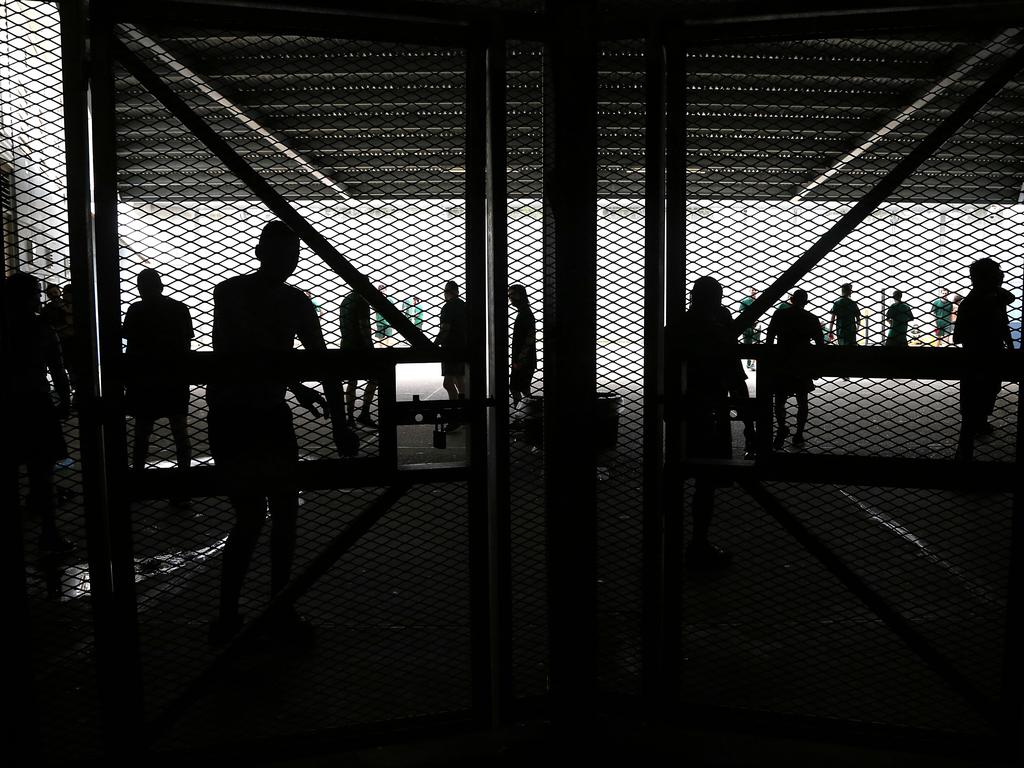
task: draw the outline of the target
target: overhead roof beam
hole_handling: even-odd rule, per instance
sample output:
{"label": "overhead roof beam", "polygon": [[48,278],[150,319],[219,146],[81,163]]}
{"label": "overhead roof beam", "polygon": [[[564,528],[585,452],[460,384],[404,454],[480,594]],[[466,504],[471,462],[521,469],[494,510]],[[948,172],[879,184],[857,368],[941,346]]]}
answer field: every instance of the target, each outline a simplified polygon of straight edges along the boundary
{"label": "overhead roof beam", "polygon": [[264,126],[256,119],[215,88],[201,76],[196,73],[156,41],[144,34],[135,25],[125,24],[121,27],[121,39],[129,41],[135,46],[144,50],[163,65],[195,86],[198,91],[211,101],[226,111],[241,124],[258,135],[272,148],[283,155],[312,177],[318,183],[326,187],[342,198],[352,197],[344,187],[322,172],[317,166],[291,147],[278,135]]}
{"label": "overhead roof beam", "polygon": [[855,160],[870,151],[887,136],[915,117],[918,113],[957,84],[961,82],[980,65],[1004,52],[1020,33],[1020,29],[1011,28],[1005,30],[961,62],[948,74],[925,91],[920,97],[891,116],[878,128],[861,137],[856,147],[839,158],[825,171],[799,187],[789,202],[800,202]]}

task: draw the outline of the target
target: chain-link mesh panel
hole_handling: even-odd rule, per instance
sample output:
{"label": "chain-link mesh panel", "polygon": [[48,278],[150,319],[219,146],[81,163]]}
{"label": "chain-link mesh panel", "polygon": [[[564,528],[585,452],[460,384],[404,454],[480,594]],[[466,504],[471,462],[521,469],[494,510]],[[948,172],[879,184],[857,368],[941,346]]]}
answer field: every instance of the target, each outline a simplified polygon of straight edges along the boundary
{"label": "chain-link mesh panel", "polygon": [[[0,239],[5,276],[19,271],[35,276],[43,289],[41,314],[60,337],[65,368],[72,386],[81,386],[82,373],[78,342],[73,327],[70,282],[60,19],[56,3],[9,1],[0,5],[0,165]],[[53,467],[48,456],[32,461],[38,481],[33,483],[25,466],[19,482],[20,510],[5,510],[4,514],[20,514],[24,541],[30,625],[19,630],[29,631],[36,697],[34,702],[18,702],[17,707],[33,709],[40,731],[40,758],[51,760],[94,754],[98,748],[92,622],[85,540],[77,411],[62,426],[66,454]],[[33,428],[45,433],[54,414],[43,414],[33,420]],[[52,511],[58,535],[48,534],[44,520]],[[6,403],[8,410],[29,407],[23,403]]]}
{"label": "chain-link mesh panel", "polygon": [[[531,382],[531,398],[544,398],[543,235],[543,91],[542,46],[515,41],[506,48],[507,86],[506,94],[507,202],[508,284],[524,287],[535,319],[537,366]],[[517,696],[541,695],[547,691],[547,617],[542,426],[537,400],[525,399],[513,408],[510,421],[511,559],[514,686]],[[514,321],[517,311],[510,308],[510,356]]]}
{"label": "chain-link mesh panel", "polygon": [[[230,34],[194,28],[146,30],[123,24],[117,34],[137,56],[430,339],[437,335],[445,283],[453,279],[465,293],[465,53],[461,49],[356,42],[308,36]],[[442,486],[415,488],[297,604],[319,628],[316,646],[302,659],[239,659],[237,668],[189,712],[173,739],[189,743],[337,727],[469,708],[468,586],[464,488]],[[213,288],[227,278],[256,270],[255,247],[263,223],[274,218],[242,179],[234,174],[151,92],[123,70],[117,71],[120,222],[124,307],[138,300],[134,279],[142,267],[162,272],[168,294],[189,306],[195,331],[192,350],[212,350]],[[150,714],[158,715],[212,659],[205,637],[207,621],[216,615],[221,552],[234,518],[229,500],[216,497],[183,507],[177,500],[136,503],[133,513],[137,538],[151,545],[137,556],[142,573],[170,559],[183,561],[180,571],[156,584],[139,606]],[[373,496],[362,491],[303,492],[294,567],[299,572]],[[339,314],[350,287],[317,256],[304,248],[290,283],[302,289],[313,303],[328,347],[346,346]],[[404,463],[466,458],[465,432],[449,434],[447,450],[433,450],[429,425],[399,427],[399,460]],[[290,403],[302,462],[337,456],[328,424]],[[395,384],[400,398],[447,399],[438,364],[398,365]],[[361,458],[379,455],[375,405],[365,403],[365,381],[352,389],[348,416],[358,420]],[[205,388],[191,387],[189,424],[194,466],[210,463]],[[257,614],[269,598],[270,561],[258,548],[243,593],[243,613]],[[178,462],[172,433],[159,420],[144,465],[173,467]],[[377,349],[409,344],[379,313],[369,312],[372,340]]]}
{"label": "chain-link mesh panel", "polygon": [[[754,43],[693,50],[687,53],[686,210],[687,285],[707,274],[722,282],[725,306],[735,317],[748,297],[769,285],[965,100],[1021,44],[1014,31],[973,34],[968,30],[911,36]],[[711,538],[734,554],[733,566],[716,577],[694,572],[684,587],[684,694],[689,700],[962,732],[980,732],[988,728],[976,702],[967,703],[890,629],[775,520],[737,487],[717,490]],[[1022,89],[1018,80],[1007,86],[798,282],[826,342],[852,346],[951,347],[960,309],[972,289],[968,266],[984,256],[1000,262],[1008,292],[974,297],[1007,316],[1018,347],[1023,252],[1020,247],[1020,162],[1007,125],[1020,117]],[[998,700],[1012,499],[975,488],[968,492],[771,484],[769,489],[788,512],[984,698]],[[952,460],[957,449],[962,417],[959,381],[826,376],[814,380],[803,446],[776,426],[775,451]],[[1004,381],[985,426],[976,437],[975,460],[1014,462],[1018,385]],[[764,400],[773,397],[769,368],[747,363],[748,387]],[[743,341],[766,341],[772,306]],[[841,300],[842,284],[851,284],[853,306]],[[793,438],[794,406],[791,398],[786,427]]]}
{"label": "chain-link mesh panel", "polygon": [[[688,280],[711,274],[723,284],[726,305],[735,315],[746,297],[768,285],[972,92],[1017,45],[1011,32],[973,36],[935,35],[918,41],[873,39],[798,41],[701,50],[688,53],[687,200]],[[797,284],[809,293],[807,308],[819,321],[827,342],[853,345],[950,346],[960,301],[970,293],[969,264],[986,256],[1002,265],[1011,328],[1019,346],[1020,293],[1024,255],[1017,232],[1021,226],[1018,165],[1007,125],[1022,103],[1018,82],[1006,88],[922,166]],[[900,453],[953,457],[956,431],[944,428],[958,419],[958,394],[954,384],[827,379],[813,396],[805,450],[890,456],[895,442]],[[1002,417],[1013,413],[1012,389],[999,400],[994,434],[978,447],[977,458],[1003,460],[1013,457],[1013,436]],[[751,338],[765,340],[773,307],[756,324]],[[842,285],[850,284],[852,305],[842,300]],[[910,406],[891,411],[892,397]]]}
{"label": "chain-link mesh panel", "polygon": [[642,470],[644,343],[644,176],[645,63],[643,43],[626,42],[602,45],[599,52],[598,107],[597,313],[598,441],[603,452],[598,459],[598,608],[603,629],[599,641],[599,676],[606,691],[636,693],[639,681],[641,584],[640,579],[643,496]]}
{"label": "chain-link mesh panel", "polygon": [[[683,699],[691,703],[966,733],[983,733],[989,728],[980,713],[964,702],[902,640],[740,488],[717,490],[713,532],[716,542],[737,555],[728,572],[688,575],[683,588]],[[935,550],[901,527],[944,512],[944,524],[926,524],[927,532],[952,528],[960,500],[943,493],[773,484],[770,489],[795,517],[840,554],[846,564],[900,608],[909,610],[909,618],[980,683],[994,683],[993,671],[1000,658],[980,658],[998,645],[999,633],[992,621],[999,608],[970,593],[980,585],[959,580],[993,539],[968,542],[937,538]],[[876,520],[884,514],[870,503],[915,504],[913,522],[899,508],[889,527]],[[985,596],[995,596],[1002,592],[996,569],[984,565],[973,577],[985,576]],[[974,620],[981,620],[981,632],[975,634]],[[997,549],[1004,554],[1005,538]],[[980,646],[970,650],[976,636]]]}

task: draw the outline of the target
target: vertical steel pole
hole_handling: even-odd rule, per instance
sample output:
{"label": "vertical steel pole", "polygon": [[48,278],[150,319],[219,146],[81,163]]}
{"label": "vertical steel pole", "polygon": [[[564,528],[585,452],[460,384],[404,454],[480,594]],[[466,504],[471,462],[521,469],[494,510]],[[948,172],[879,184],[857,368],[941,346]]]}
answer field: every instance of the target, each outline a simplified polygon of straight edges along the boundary
{"label": "vertical steel pole", "polygon": [[473,705],[476,719],[483,725],[489,724],[492,717],[490,542],[491,494],[488,451],[490,438],[489,419],[485,403],[494,381],[494,360],[488,353],[487,322],[493,301],[490,295],[487,272],[486,183],[486,40],[474,34],[467,50],[467,106],[465,174],[466,216],[466,298],[469,321],[469,361],[468,396],[471,404],[469,443],[471,473],[469,490],[470,602],[471,606]]}
{"label": "vertical steel pole", "polygon": [[110,48],[114,30],[106,4],[94,3],[90,8],[92,153],[94,213],[92,223],[93,252],[75,282],[77,335],[90,341],[90,390],[80,409],[89,431],[91,466],[82,465],[89,476],[86,505],[89,522],[90,571],[93,580],[96,640],[101,688],[105,747],[109,755],[131,755],[138,760],[143,716],[129,506],[126,479],[128,465],[121,370],[121,312],[116,179],[116,136],[113,67]]}
{"label": "vertical steel pole", "polygon": [[550,691],[554,719],[570,730],[584,726],[593,716],[596,669],[597,602],[596,591],[596,469],[594,416],[596,396],[597,56],[594,3],[583,0],[549,0],[546,11],[545,68],[544,247],[545,388],[544,405],[544,484],[547,542],[549,611]]}
{"label": "vertical steel pole", "polygon": [[666,636],[665,619],[664,546],[664,502],[663,498],[664,440],[663,404],[665,366],[664,359],[665,286],[666,96],[665,45],[659,30],[653,27],[648,33],[646,52],[645,209],[644,385],[643,406],[643,467],[644,519],[643,526],[644,620],[643,693],[648,710],[655,714],[662,709],[662,693],[667,681],[664,672]]}
{"label": "vertical steel pole", "polygon": [[506,722],[512,701],[511,526],[509,409],[507,366],[509,344],[507,299],[508,273],[507,219],[506,90],[505,38],[503,29],[495,22],[491,26],[487,57],[487,149],[488,301],[490,327],[488,357],[494,364],[493,405],[488,411],[490,493],[491,609],[493,723]]}
{"label": "vertical steel pole", "polygon": [[683,368],[678,339],[682,315],[685,309],[686,263],[685,232],[685,50],[682,38],[672,37],[666,43],[665,59],[666,145],[665,219],[666,263],[666,305],[664,409],[666,420],[665,449],[666,470],[663,491],[663,570],[662,667],[663,673],[662,694],[667,703],[677,698],[680,680],[681,606],[681,567],[685,481],[680,471],[683,454],[682,392]]}

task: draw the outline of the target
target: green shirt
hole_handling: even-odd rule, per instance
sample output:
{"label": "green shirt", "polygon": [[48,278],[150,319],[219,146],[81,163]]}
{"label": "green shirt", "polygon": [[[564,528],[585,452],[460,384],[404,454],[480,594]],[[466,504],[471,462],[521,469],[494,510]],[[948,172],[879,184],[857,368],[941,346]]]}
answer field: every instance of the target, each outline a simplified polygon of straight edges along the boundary
{"label": "green shirt", "polygon": [[953,307],[953,303],[947,299],[938,298],[932,302],[932,309],[937,325],[944,326],[950,324]]}
{"label": "green shirt", "polygon": [[887,312],[886,317],[890,322],[890,328],[887,339],[887,344],[906,344],[909,323],[913,318],[913,314],[909,305],[904,302],[897,302],[889,307]]}
{"label": "green shirt", "polygon": [[841,342],[855,342],[857,329],[857,322],[860,317],[859,308],[855,301],[847,297],[842,297],[833,304],[832,313],[835,317],[837,335]]}

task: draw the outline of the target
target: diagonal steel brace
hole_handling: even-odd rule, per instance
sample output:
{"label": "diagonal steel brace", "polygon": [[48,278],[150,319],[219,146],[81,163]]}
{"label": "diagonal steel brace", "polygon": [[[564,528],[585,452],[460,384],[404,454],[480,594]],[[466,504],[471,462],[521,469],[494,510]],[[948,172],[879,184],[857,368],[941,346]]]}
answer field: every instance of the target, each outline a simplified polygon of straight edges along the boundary
{"label": "diagonal steel brace", "polygon": [[366,299],[369,304],[416,349],[425,350],[435,349],[435,345],[396,307],[324,237],[279,193],[194,111],[179,97],[133,52],[116,35],[112,41],[112,50],[118,61],[158,100],[179,120],[217,157],[280,219],[284,222],[354,290]]}
{"label": "diagonal steel brace", "polygon": [[897,188],[965,124],[1024,67],[1024,46],[1020,46],[989,77],[906,156],[895,166],[848,212],[841,218],[770,286],[733,320],[736,336],[750,326],[791,289],[889,196]]}

